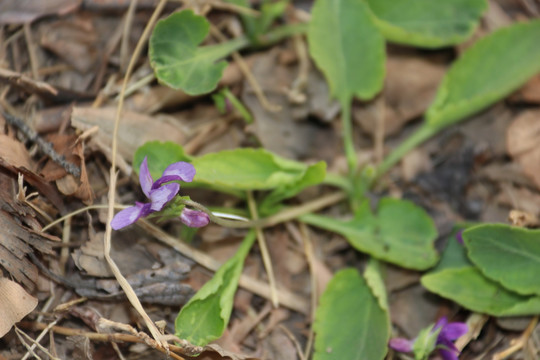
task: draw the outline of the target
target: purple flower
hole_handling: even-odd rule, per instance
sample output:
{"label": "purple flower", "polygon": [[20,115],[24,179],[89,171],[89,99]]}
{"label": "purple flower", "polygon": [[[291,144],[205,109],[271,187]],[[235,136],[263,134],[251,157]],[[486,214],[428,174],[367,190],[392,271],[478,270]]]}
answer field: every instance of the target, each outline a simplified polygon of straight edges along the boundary
{"label": "purple flower", "polygon": [[464,245],[463,234],[462,236],[464,229],[459,230],[456,234],[456,238],[459,244]]}
{"label": "purple flower", "polygon": [[436,344],[440,355],[442,356],[444,360],[458,360],[458,356],[460,353],[459,349],[455,346],[453,342],[463,335],[467,333],[468,327],[465,323],[459,322],[448,323],[446,316],[442,318],[438,320],[433,329],[434,333],[437,329],[441,329],[438,335]]}
{"label": "purple flower", "polygon": [[205,212],[184,208],[181,213],[180,219],[186,226],[197,228],[206,226],[209,222],[209,216]]}
{"label": "purple flower", "polygon": [[[459,351],[454,344],[454,341],[469,331],[466,323],[458,322],[448,323],[447,318],[442,316],[433,327],[430,332],[430,334],[437,337],[434,348],[437,349],[444,360],[458,360]],[[389,341],[389,347],[399,352],[411,352],[413,351],[416,340],[409,340],[401,338],[394,338]],[[426,353],[434,349],[432,348],[427,350]]]}
{"label": "purple flower", "polygon": [[173,199],[177,194],[180,188],[178,183],[164,184],[171,181],[178,181],[191,182],[195,174],[194,166],[186,162],[177,162],[172,164],[167,167],[160,178],[154,182],[149,170],[147,162],[147,157],[145,157],[140,167],[139,179],[143,193],[150,199],[151,203],[144,203],[136,202],[134,206],[125,209],[116,214],[111,222],[111,226],[115,231],[134,223],[141,217],[145,217],[154,212],[162,210],[166,203]]}

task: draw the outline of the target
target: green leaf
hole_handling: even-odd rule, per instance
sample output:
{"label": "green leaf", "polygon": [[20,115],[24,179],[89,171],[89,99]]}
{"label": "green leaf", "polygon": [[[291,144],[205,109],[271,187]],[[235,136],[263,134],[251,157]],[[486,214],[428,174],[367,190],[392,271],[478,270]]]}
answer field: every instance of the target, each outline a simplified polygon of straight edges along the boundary
{"label": "green leaf", "polygon": [[540,313],[540,296],[524,296],[508,290],[504,288],[497,283],[483,276],[479,270],[471,266],[467,267],[447,269],[435,273],[431,273],[423,276],[421,280],[422,285],[428,290],[453,301],[471,310],[495,316],[505,316],[528,315],[536,314]]}
{"label": "green leaf", "polygon": [[426,113],[427,124],[432,127],[441,128],[447,126],[483,109],[516,90],[530,78],[540,71],[540,49],[538,45],[540,37],[540,19],[526,23],[519,23],[497,31],[481,39],[465,52],[452,66],[445,76],[439,88],[434,101]]}
{"label": "green leaf", "polygon": [[243,190],[268,190],[297,183],[303,178],[308,168],[305,164],[285,159],[263,149],[242,148],[231,150],[226,150],[215,153],[210,153],[194,159],[192,163],[195,167],[197,171],[194,180],[200,183],[204,183],[218,185]]}
{"label": "green leaf", "polygon": [[398,43],[428,48],[436,48],[460,43],[469,37],[477,26],[481,15],[487,8],[487,0],[446,0],[442,1],[424,0],[366,0],[375,16],[377,25],[387,40]]}
{"label": "green leaf", "polygon": [[244,38],[240,38],[221,44],[202,47],[198,47],[208,34],[209,28],[209,23],[203,16],[195,15],[192,10],[185,10],[173,14],[157,23],[150,38],[149,49],[149,59],[157,78],[163,83],[175,89],[181,89],[191,95],[197,95],[207,93],[215,89],[222,75],[224,69],[227,65],[227,61],[218,61],[232,52],[241,48],[249,42]]}
{"label": "green leaf", "polygon": [[229,321],[232,310],[234,297],[242,270],[244,261],[256,237],[254,231],[250,231],[237,251],[235,255],[219,268],[211,280],[206,283],[191,299],[181,310],[176,319],[175,324],[176,335],[180,338],[188,340],[191,343],[198,346],[204,346],[222,335]]}
{"label": "green leaf", "polygon": [[377,298],[379,305],[383,310],[388,311],[388,302],[386,288],[384,283],[383,274],[383,269],[384,265],[379,261],[371,256],[364,272],[364,277],[373,294]]}
{"label": "green leaf", "polygon": [[192,158],[184,152],[184,149],[179,145],[173,142],[168,141],[164,142],[158,141],[150,141],[139,147],[134,154],[133,163],[133,168],[138,175],[140,166],[145,156],[148,156],[148,166],[151,174],[154,179],[155,180],[161,176],[163,172],[170,164],[181,161],[191,162]]}
{"label": "green leaf", "polygon": [[457,234],[463,227],[455,227],[448,239],[446,247],[442,253],[441,258],[439,262],[430,272],[432,273],[443,270],[449,268],[459,268],[473,265],[468,258],[466,253],[466,249],[464,245],[459,243],[456,238]]}
{"label": "green leaf", "polygon": [[357,0],[316,0],[312,10],[312,15],[308,31],[309,51],[318,66],[325,75],[330,85],[332,95],[340,100],[342,104],[348,103],[353,96],[366,100],[371,98],[382,89],[385,71],[385,44],[384,39],[375,25],[374,20],[365,2]]}
{"label": "green leaf", "polygon": [[435,331],[433,331],[435,324],[433,324],[425,328],[420,331],[416,339],[413,344],[413,351],[416,360],[424,360],[428,359],[431,352],[435,349],[438,336],[442,328],[440,328]]}
{"label": "green leaf", "polygon": [[320,299],[320,304],[315,315],[315,321],[313,327],[316,334],[314,360],[359,359],[367,359],[374,360],[383,359],[387,351],[387,344],[390,330],[388,313],[380,308],[376,298],[371,292],[365,281],[355,269],[346,269],[338,272],[328,284]]}
{"label": "green leaf", "polygon": [[532,230],[500,224],[484,224],[466,230],[463,234],[464,241],[467,247],[469,257],[485,276],[501,284],[506,288],[523,295],[540,294],[540,285],[538,277],[540,273],[540,230]]}
{"label": "green leaf", "polygon": [[325,179],[326,173],[326,162],[321,161],[306,168],[302,176],[298,177],[295,181],[279,187],[266,196],[260,206],[260,211],[262,215],[266,216],[272,213],[272,207],[283,200],[294,196],[307,187],[319,184]]}
{"label": "green leaf", "polygon": [[311,225],[341,234],[358,250],[369,254],[376,258],[411,269],[424,270],[434,265],[439,260],[433,244],[437,236],[437,231],[432,220],[423,209],[409,201],[389,198],[383,198],[379,204],[378,213],[374,216],[366,200],[357,211],[354,218],[348,221],[343,221],[313,214],[303,215],[300,219]]}

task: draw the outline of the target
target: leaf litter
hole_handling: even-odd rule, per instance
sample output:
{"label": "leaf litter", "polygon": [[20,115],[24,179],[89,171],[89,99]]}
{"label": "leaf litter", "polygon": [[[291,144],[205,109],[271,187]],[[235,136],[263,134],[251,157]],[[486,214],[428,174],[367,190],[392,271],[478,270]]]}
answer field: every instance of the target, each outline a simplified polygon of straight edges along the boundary
{"label": "leaf litter", "polygon": [[[103,50],[113,27],[98,26],[105,17],[121,23],[126,8],[111,0],[100,6],[86,1],[89,11],[79,10],[73,1],[57,1],[47,9],[24,9],[15,2],[5,1],[1,21],[28,24],[32,37],[22,36],[22,27],[2,27],[2,37],[11,39],[2,54],[0,107],[24,119],[34,118],[33,128],[60,154],[81,168],[81,178],[72,177],[63,167],[35,149],[33,141],[20,141],[13,126],[0,136],[0,227],[1,231],[0,260],[4,273],[0,283],[0,356],[23,355],[26,351],[9,328],[26,316],[20,327],[35,339],[39,333],[35,330],[58,316],[65,329],[50,328],[55,335],[41,344],[61,356],[73,351],[74,357],[119,358],[118,351],[128,358],[157,356],[155,350],[143,344],[138,350],[128,342],[115,347],[107,339],[101,345],[86,335],[71,343],[62,336],[98,331],[94,318],[102,316],[124,324],[137,324],[140,320],[124,299],[102,256],[103,214],[92,210],[53,230],[47,235],[40,230],[53,219],[90,204],[105,204],[106,194],[90,179],[97,178],[106,184],[120,74],[117,68],[121,62],[120,39],[108,56]],[[149,140],[169,140],[186,146],[192,155],[244,146],[260,145],[290,159],[325,159],[333,168],[341,157],[339,124],[335,121],[340,108],[329,100],[326,84],[311,63],[304,103],[291,103],[287,93],[298,72],[298,56],[282,61],[295,48],[289,39],[278,45],[257,50],[256,55],[246,54],[251,71],[272,103],[281,105],[282,113],[269,112],[257,101],[245,79],[231,64],[220,84],[231,88],[253,114],[256,123],[248,126],[234,111],[229,118],[217,116],[209,97],[197,97],[163,87],[156,82],[136,83],[151,72],[146,60],[141,59],[120,125],[118,150],[121,186],[117,190],[123,204],[143,199],[132,176],[130,163],[137,148]],[[521,210],[538,217],[539,196],[537,142],[538,110],[522,110],[521,105],[538,106],[537,77],[493,110],[477,115],[463,127],[448,129],[420,148],[417,162],[429,161],[431,166],[408,165],[412,169],[395,168],[385,180],[388,192],[425,204],[435,219],[441,236],[436,245],[441,249],[454,221],[490,218],[504,223],[511,210]],[[165,331],[172,334],[175,314],[194,290],[198,290],[209,277],[207,267],[179,257],[173,249],[155,241],[150,233],[137,228],[121,233],[115,243],[112,254],[141,299],[152,306],[151,318],[166,320]],[[269,310],[270,299],[241,288],[234,301],[231,324],[217,344],[208,345],[199,359],[301,359],[298,350],[307,344],[312,321],[309,315],[295,311]],[[385,148],[391,148],[418,125],[418,118],[427,108],[452,55],[452,50],[436,50],[433,54],[396,48],[390,49],[383,98]],[[310,229],[316,266],[310,275],[301,239],[289,226],[266,229],[278,285],[307,301],[312,292],[310,276],[315,276],[319,293],[329,279],[329,275],[347,264],[361,267],[365,259],[333,233]],[[419,273],[394,267],[386,276],[392,322],[410,339],[441,315],[456,315],[458,307],[428,294],[419,284]],[[516,335],[494,321],[487,321],[461,357],[465,359],[491,355],[508,346]],[[243,233],[236,230],[208,228],[191,237],[191,245],[207,251],[211,258],[224,262],[230,257],[218,252],[229,248],[232,255]],[[373,101],[354,104],[353,115],[360,128],[355,134],[364,155],[373,153],[378,115]],[[51,282],[28,256],[32,253],[50,272],[79,284],[74,288],[61,283],[57,285],[58,297],[50,293]],[[206,191],[196,191],[192,196],[202,203],[228,207],[240,200]],[[257,250],[247,255],[249,278],[267,281]],[[509,19],[529,16],[527,11],[507,1],[493,2]],[[131,32],[139,35],[149,17],[148,4],[139,8]],[[82,290],[90,299],[84,304],[72,304],[68,312],[53,312],[54,307],[83,295]],[[17,174],[23,174],[23,184],[39,195],[20,198]],[[162,224],[167,232],[179,238],[183,230],[176,222]],[[178,294],[185,289],[185,298],[173,304],[164,301],[168,293]],[[67,250],[69,256],[65,269],[59,265],[58,257]],[[213,9],[211,22],[216,22],[225,13]],[[497,23],[497,14],[487,13],[486,23]],[[65,104],[74,101],[70,116],[58,115],[69,111]],[[336,206],[327,211],[340,216],[343,210]],[[105,6],[114,6],[119,13],[101,11]],[[126,46],[132,50],[136,41],[128,36]],[[290,202],[307,201],[305,193]],[[528,350],[522,350],[517,358],[526,358]],[[45,111],[58,111],[47,119]],[[21,304],[17,310],[5,304]],[[32,47],[38,56],[28,53]],[[524,331],[525,325],[513,330]]]}

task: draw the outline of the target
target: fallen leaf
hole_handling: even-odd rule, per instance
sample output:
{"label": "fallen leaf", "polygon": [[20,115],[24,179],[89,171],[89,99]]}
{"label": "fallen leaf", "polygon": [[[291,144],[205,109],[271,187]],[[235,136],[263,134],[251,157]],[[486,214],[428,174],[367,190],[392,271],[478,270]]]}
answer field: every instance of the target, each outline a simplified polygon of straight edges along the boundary
{"label": "fallen leaf", "polygon": [[[154,140],[177,142],[181,144],[184,140],[184,133],[176,126],[165,118],[156,116],[149,116],[134,112],[125,111],[120,121],[118,135],[118,152],[120,156],[117,161],[121,170],[127,174],[131,174],[131,168],[127,163],[131,161],[137,148],[141,146],[146,142]],[[85,131],[98,125],[100,131],[91,138],[90,144],[100,151],[111,161],[111,150],[112,136],[116,112],[116,108],[92,108],[74,107],[72,114],[72,126],[79,130]]]}
{"label": "fallen leaf", "polygon": [[81,168],[81,174],[79,179],[68,173],[62,166],[51,160],[50,159],[42,170],[43,175],[47,181],[55,181],[58,188],[63,194],[73,196],[82,200],[87,205],[92,204],[94,195],[88,179],[84,157],[83,142],[77,142],[77,135],[59,134],[49,135],[49,139],[57,153],[64,156],[67,162],[74,164]]}
{"label": "fallen leaf", "polygon": [[506,145],[508,153],[520,164],[524,172],[536,185],[540,190],[540,148],[538,145],[540,142],[540,110],[530,110],[524,112],[515,119],[510,125],[507,130],[506,137]]}
{"label": "fallen leaf", "polygon": [[521,88],[514,94],[509,99],[516,102],[524,102],[536,104],[540,104],[540,74],[531,79]]}
{"label": "fallen leaf", "polygon": [[38,299],[29,294],[17,283],[6,278],[0,278],[0,338],[4,336],[12,327],[16,323],[18,322],[28,314],[35,309],[38,303]]}
{"label": "fallen leaf", "polygon": [[2,0],[0,3],[0,24],[18,24],[29,23],[43,16],[56,14],[63,15],[76,10],[81,4],[82,0],[49,0],[45,1],[39,0]]}
{"label": "fallen leaf", "polygon": [[98,59],[100,58],[100,51],[98,45],[98,38],[92,23],[88,19],[74,18],[67,20],[61,20],[51,23],[44,23],[40,28],[41,36],[40,41],[40,45],[53,53],[81,73],[86,73],[96,68]]}

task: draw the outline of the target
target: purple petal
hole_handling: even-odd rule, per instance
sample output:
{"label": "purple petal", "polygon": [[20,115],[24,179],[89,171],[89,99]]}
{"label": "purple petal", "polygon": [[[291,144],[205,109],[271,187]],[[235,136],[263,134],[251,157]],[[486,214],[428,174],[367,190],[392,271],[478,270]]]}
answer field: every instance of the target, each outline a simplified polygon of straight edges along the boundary
{"label": "purple petal", "polygon": [[117,230],[132,224],[142,217],[147,216],[151,212],[150,208],[150,204],[136,203],[135,206],[130,207],[123,210],[117,213],[113,218],[111,222],[111,227],[115,230]]}
{"label": "purple petal", "polygon": [[190,209],[184,208],[181,213],[180,219],[186,226],[197,228],[206,226],[209,222],[209,216],[205,213],[201,211],[192,210]]}
{"label": "purple petal", "polygon": [[151,190],[149,196],[151,200],[151,211],[160,211],[166,203],[173,199],[176,195],[180,189],[180,185],[176,183],[170,183],[172,184],[167,184],[160,187],[156,189]]}
{"label": "purple petal", "polygon": [[147,162],[147,158],[146,156],[140,166],[139,179],[142,190],[147,197],[150,198],[150,192],[154,183],[149,170]]}
{"label": "purple petal", "polygon": [[459,230],[456,235],[456,238],[459,244],[464,245],[464,242],[462,234],[463,234],[464,229],[460,230]]}
{"label": "purple petal", "polygon": [[396,351],[401,352],[407,353],[412,351],[413,345],[413,341],[402,338],[394,338],[389,340],[389,347]]}
{"label": "purple petal", "polygon": [[454,351],[446,349],[439,349],[438,351],[441,356],[444,360],[458,360],[459,351]]}
{"label": "purple petal", "polygon": [[185,162],[177,162],[168,166],[165,170],[160,178],[156,182],[153,186],[156,188],[160,186],[161,184],[172,181],[178,181],[191,182],[194,177],[196,172],[194,167],[192,164]]}
{"label": "purple petal", "polygon": [[433,328],[432,332],[434,332],[440,328],[444,328],[446,325],[448,321],[446,316],[443,316],[436,322]]}
{"label": "purple petal", "polygon": [[468,332],[468,327],[465,323],[459,322],[452,322],[454,323],[450,323],[443,327],[443,328],[439,334],[439,338],[443,338],[452,341],[457,339]]}

